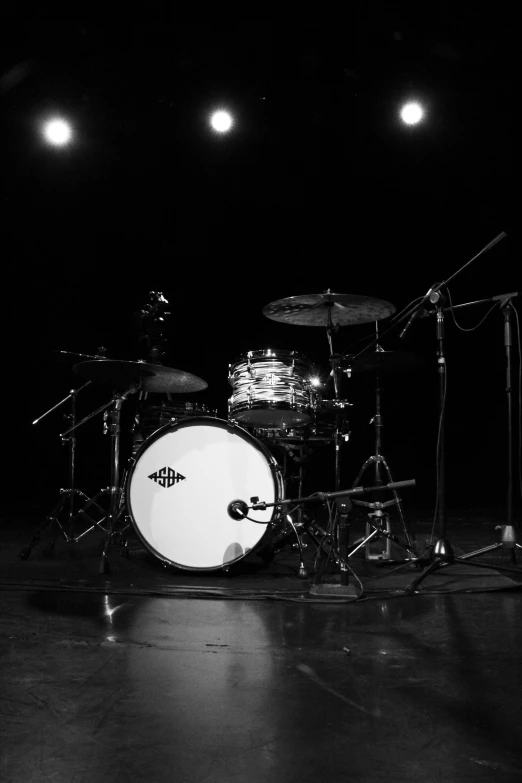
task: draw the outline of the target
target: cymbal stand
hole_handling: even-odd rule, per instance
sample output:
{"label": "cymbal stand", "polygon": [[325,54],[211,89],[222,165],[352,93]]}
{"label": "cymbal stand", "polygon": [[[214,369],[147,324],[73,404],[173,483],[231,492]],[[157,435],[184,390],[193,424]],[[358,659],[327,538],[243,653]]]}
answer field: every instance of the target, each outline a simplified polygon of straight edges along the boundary
{"label": "cymbal stand", "polygon": [[[85,532],[78,536],[74,535],[75,497],[88,502],[90,497],[75,487],[76,469],[76,434],[69,436],[61,435],[62,445],[68,444],[69,450],[68,466],[69,488],[59,490],[60,498],[49,514],[45,518],[19,553],[20,559],[25,560],[29,557],[33,547],[40,542],[45,531],[54,524],[58,526],[59,532],[67,543],[76,542],[85,535]],[[51,413],[70,401],[70,412],[63,417],[75,428],[76,421],[76,398],[81,391],[91,384],[90,380],[77,389],[71,389],[68,395],[31,423],[36,426]],[[59,517],[65,510],[66,516],[66,521],[63,525]],[[50,552],[54,544],[54,538],[47,548]]]}
{"label": "cymbal stand", "polygon": [[[337,403],[340,398],[340,379],[339,375],[340,365],[340,358],[334,354],[333,347],[333,334],[338,332],[339,326],[333,324],[332,315],[333,302],[326,302],[327,312],[327,324],[326,328],[328,341],[330,352],[330,363],[332,366],[332,372],[334,387],[335,399]],[[334,438],[335,452],[335,480],[334,485],[336,492],[340,487],[341,454],[340,449],[342,439],[341,428],[341,415],[339,409],[336,407],[336,422]]]}
{"label": "cymbal stand", "polygon": [[[403,513],[401,499],[395,488],[392,492],[392,499],[382,502],[375,497],[368,501],[353,498],[352,504],[368,508],[365,539],[351,552],[351,556],[362,547],[365,547],[365,555],[367,560],[378,560],[382,561],[391,559],[391,543],[394,538],[390,536],[391,532],[389,520],[389,515],[385,509],[396,506],[399,517],[406,540],[406,546],[403,547],[410,557],[416,558],[415,545],[413,538],[410,534]],[[375,414],[369,423],[374,425],[375,439],[375,451],[363,464],[352,486],[358,486],[368,468],[374,467],[374,484],[380,487],[383,483],[383,470],[386,474],[388,484],[393,482],[393,478],[387,462],[381,451],[382,443],[383,418],[381,412],[381,387],[380,376],[378,371],[375,376]],[[386,548],[382,554],[376,555],[371,554],[370,549],[371,542],[382,537],[383,530],[387,530],[386,541]],[[376,351],[382,351],[381,346],[377,342]],[[378,339],[378,322],[376,322],[376,334]]]}
{"label": "cymbal stand", "polygon": [[[121,410],[123,403],[130,395],[138,390],[139,385],[133,385],[123,393],[115,392],[111,400],[87,416],[74,427],[66,431],[65,436],[99,413],[111,408],[106,419],[108,432],[111,438],[111,482],[109,487],[98,494],[109,494],[109,510],[105,520],[105,539],[99,567],[99,574],[108,574],[110,570],[108,555],[111,542],[114,536],[114,529],[121,512],[122,487],[120,485],[120,460],[119,456],[121,427]],[[82,515],[84,510],[80,510],[78,514]]]}
{"label": "cymbal stand", "polygon": [[[337,540],[341,576],[339,585],[320,585],[316,582],[313,589],[323,593],[327,591],[349,595],[353,594],[353,587],[349,583],[349,568],[347,564],[349,539],[349,512],[351,508],[351,503],[347,498],[343,497],[336,500],[335,514],[330,518],[328,534],[331,541]],[[341,477],[341,444],[345,434],[341,428],[340,387],[340,379],[341,363],[339,355],[334,354],[333,347],[333,334],[338,331],[339,326],[333,324],[332,313],[334,302],[326,302],[327,312],[327,324],[326,328],[330,354],[330,362],[332,369],[336,405],[334,441],[335,451],[335,480],[334,487],[336,492],[340,491]]]}

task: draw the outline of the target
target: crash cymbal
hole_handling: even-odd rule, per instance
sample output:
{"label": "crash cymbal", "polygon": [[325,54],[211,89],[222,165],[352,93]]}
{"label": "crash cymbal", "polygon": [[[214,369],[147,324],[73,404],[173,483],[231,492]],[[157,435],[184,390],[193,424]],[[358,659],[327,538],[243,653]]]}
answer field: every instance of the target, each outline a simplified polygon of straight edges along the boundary
{"label": "crash cymbal", "polygon": [[161,365],[130,361],[102,359],[82,362],[74,366],[74,372],[92,381],[109,384],[116,388],[127,389],[134,384],[140,383],[140,391],[164,393],[184,393],[200,391],[207,388],[208,384],[199,377],[186,372]]}
{"label": "crash cymbal", "polygon": [[401,370],[411,369],[424,363],[423,358],[409,352],[397,351],[378,350],[362,354],[359,358],[355,359],[352,368],[352,373],[356,374],[360,373],[369,372],[383,373]]}
{"label": "crash cymbal", "polygon": [[391,303],[373,297],[325,292],[321,294],[302,295],[290,297],[272,302],[265,306],[262,312],[269,319],[291,324],[306,326],[326,327],[328,323],[328,311],[331,310],[332,324],[341,326],[366,323],[383,319],[393,314],[396,308]]}

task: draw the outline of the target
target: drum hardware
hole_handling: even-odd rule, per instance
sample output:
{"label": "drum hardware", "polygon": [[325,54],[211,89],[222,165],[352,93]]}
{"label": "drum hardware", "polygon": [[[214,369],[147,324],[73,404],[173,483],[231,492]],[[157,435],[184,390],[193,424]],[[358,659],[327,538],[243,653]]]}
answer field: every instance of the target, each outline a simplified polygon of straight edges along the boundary
{"label": "drum hardware", "polygon": [[[321,541],[318,553],[325,551],[327,556],[326,566],[332,555],[341,568],[340,584],[329,584],[321,583],[322,571],[316,570],[316,575],[310,591],[312,595],[345,595],[357,597],[357,593],[353,585],[349,584],[349,572],[355,575],[348,562],[349,535],[349,513],[351,509],[351,498],[364,494],[415,486],[415,479],[396,482],[366,487],[360,486],[334,492],[318,492],[306,497],[284,498],[276,502],[260,501],[258,496],[250,497],[250,505],[242,500],[236,500],[229,504],[229,515],[232,511],[238,515],[243,514],[243,518],[253,522],[257,521],[250,516],[251,511],[265,510],[269,508],[278,506],[282,508],[286,506],[307,503],[329,503],[333,501],[336,505],[336,511],[334,515],[330,511],[328,528],[326,532],[327,542]],[[326,549],[326,542],[330,546]]]}
{"label": "drum hardware", "polygon": [[[474,256],[453,273],[448,279],[433,285],[424,296],[420,297],[410,306],[399,313],[387,327],[386,332],[407,320],[406,326],[401,333],[402,338],[415,319],[423,313],[425,307],[435,308],[436,326],[438,385],[439,394],[438,405],[439,422],[436,452],[436,481],[437,487],[433,526],[428,546],[428,564],[423,570],[408,586],[406,592],[410,594],[416,592],[419,585],[429,574],[441,568],[457,563],[465,563],[470,565],[509,571],[506,567],[468,561],[485,550],[465,556],[455,557],[450,541],[446,536],[447,517],[446,500],[445,430],[445,420],[447,389],[447,372],[445,350],[445,335],[444,324],[446,299],[443,292],[448,292],[448,284],[475,260],[486,252],[490,250],[500,241],[507,236],[505,232],[501,232]],[[508,524],[506,528],[509,534],[501,544],[511,548],[513,543],[507,540],[515,530],[511,522],[508,502]],[[507,334],[510,330],[505,326],[506,364],[509,351]],[[376,346],[376,340],[359,353],[365,352]],[[438,540],[434,537],[435,528],[438,528]],[[510,365],[505,371],[510,373]]]}
{"label": "drum hardware", "polygon": [[337,303],[335,300],[336,295],[332,295],[328,289],[324,296],[324,300],[319,306],[326,309],[326,330],[330,354],[329,361],[331,365],[335,396],[330,409],[334,412],[335,418],[334,441],[335,454],[334,479],[334,486],[336,491],[340,490],[341,472],[341,443],[348,440],[343,431],[343,420],[347,406],[345,400],[341,400],[340,393],[340,385],[342,374],[345,369],[342,364],[340,355],[334,353],[333,342],[333,336],[339,329],[339,322],[334,325],[332,315],[334,307]]}
{"label": "drum hardware", "polygon": [[[59,500],[19,553],[19,557],[23,560],[28,559],[33,547],[40,542],[43,535],[52,525],[57,525],[59,532],[67,543],[76,543],[94,528],[84,531],[79,535],[75,537],[74,522],[77,515],[75,509],[75,500],[94,502],[83,492],[76,488],[76,453],[77,447],[75,434],[69,437],[65,435],[60,435],[63,445],[68,444],[69,451],[68,464],[69,488],[59,490]],[[64,419],[74,428],[76,421],[76,398],[92,381],[88,381],[77,389],[71,389],[69,394],[32,422],[33,426],[38,424],[51,413],[70,401],[70,413],[64,415]],[[47,547],[49,552],[54,548],[55,538]],[[62,524],[60,518],[63,513],[66,519]]]}
{"label": "drum hardware", "polygon": [[[255,428],[253,432],[254,436],[261,440],[270,449],[277,449],[275,456],[282,453],[282,475],[285,487],[290,483],[297,483],[297,495],[302,495],[306,463],[313,450],[313,445],[331,443],[333,439],[332,436],[324,437],[309,434],[315,427],[305,425],[305,427],[285,430],[275,430]],[[290,513],[282,519],[285,526],[286,520],[291,527],[291,531],[283,529],[282,535],[277,541],[286,540],[290,536],[295,536],[295,547],[299,550],[300,557],[299,576],[304,579],[308,574],[303,559],[303,550],[306,545],[303,541],[304,532],[310,533],[309,529],[305,531],[305,520],[303,506],[299,504],[295,510],[296,516],[295,523]],[[297,476],[289,471],[288,464],[289,459],[298,466]],[[272,548],[272,557],[277,551]],[[263,559],[268,561],[268,556]]]}
{"label": "drum hardware", "polygon": [[[334,413],[335,425],[333,434],[334,452],[334,489],[339,492],[341,484],[341,445],[349,439],[344,422],[349,404],[341,398],[341,381],[343,373],[350,377],[350,362],[346,363],[343,356],[334,352],[333,337],[343,325],[365,323],[382,319],[395,313],[395,306],[383,300],[368,297],[333,293],[328,289],[321,294],[295,296],[273,302],[263,307],[263,314],[272,320],[299,325],[325,328],[329,347],[329,360],[334,387],[334,399],[328,408]],[[347,550],[344,545],[347,539],[346,526],[347,516],[344,512],[343,502],[336,505],[338,518],[333,524],[339,535],[342,542],[342,551],[345,555]],[[343,585],[346,577],[342,576]]]}
{"label": "drum hardware", "polygon": [[486,553],[502,548],[508,549],[513,563],[517,561],[516,555],[517,549],[522,549],[522,545],[517,541],[516,528],[513,521],[514,488],[513,477],[513,421],[512,398],[513,391],[512,378],[512,315],[515,310],[512,299],[519,295],[518,291],[506,294],[490,297],[480,300],[444,308],[444,311],[454,310],[481,303],[499,302],[503,317],[503,344],[505,356],[505,377],[507,440],[507,475],[506,498],[506,523],[495,529],[500,529],[500,541],[496,543],[465,554],[458,558],[459,562],[466,561]]}
{"label": "drum hardware", "polygon": [[[131,385],[124,393],[115,392],[110,401],[89,414],[60,436],[64,438],[95,416],[108,410],[108,416],[104,418],[104,431],[109,433],[111,440],[111,477],[110,486],[95,496],[109,495],[109,507],[108,514],[102,519],[105,523],[105,539],[99,567],[99,574],[108,574],[110,570],[108,558],[110,544],[118,533],[116,525],[122,514],[122,487],[120,483],[120,440],[121,428],[120,421],[123,402],[132,394],[137,393],[140,384]],[[92,505],[88,502],[78,514],[91,519],[86,510]],[[99,527],[100,522],[95,522],[93,527]]]}
{"label": "drum hardware", "polygon": [[121,410],[123,403],[129,396],[138,392],[169,393],[191,392],[202,390],[207,387],[207,383],[196,376],[186,372],[154,363],[106,359],[84,361],[74,366],[74,372],[95,381],[112,385],[115,389],[124,389],[123,392],[116,391],[110,401],[94,411],[63,435],[66,435],[100,413],[108,410],[107,429],[111,437],[111,479],[109,488],[101,493],[109,495],[109,510],[106,521],[106,534],[98,573],[105,574],[109,572],[108,556],[110,545],[116,535],[121,535],[121,531],[116,531],[116,525],[124,511],[123,489],[120,479],[120,458]]}
{"label": "drum hardware", "polygon": [[343,357],[333,351],[333,336],[341,326],[366,323],[388,317],[396,311],[394,305],[383,300],[364,296],[333,293],[328,289],[321,294],[293,296],[270,303],[263,308],[263,314],[269,319],[281,322],[305,326],[314,326],[326,329],[329,348],[329,359],[334,386],[336,403],[335,416],[334,445],[335,451],[334,484],[336,490],[340,489],[341,457],[341,445],[344,439],[341,426],[340,385],[343,372],[349,376],[349,367],[343,365]]}
{"label": "drum hardware", "polygon": [[[351,553],[353,555],[360,547],[364,547],[366,560],[391,561],[391,541],[394,540],[391,535],[390,516],[387,510],[392,506],[396,507],[406,540],[406,546],[402,547],[406,552],[410,560],[417,557],[414,538],[410,533],[403,512],[401,499],[397,491],[392,490],[392,499],[382,502],[374,498],[370,501],[353,498],[352,503],[368,509],[366,525],[366,535],[359,547]],[[388,369],[392,369],[400,364],[396,357],[397,352],[384,351],[378,343],[375,350],[379,360],[370,355],[370,359],[354,365],[354,372],[372,371],[376,367],[374,387],[375,399],[375,413],[370,422],[374,429],[374,452],[363,464],[354,481],[354,486],[359,485],[363,476],[369,468],[374,468],[374,480],[377,487],[383,483],[383,471],[389,484],[394,482],[388,463],[381,452],[382,448],[384,423],[381,411],[381,401],[382,393],[380,373]],[[374,545],[382,536],[385,540],[385,550],[375,550]],[[378,336],[378,324],[376,326]]]}

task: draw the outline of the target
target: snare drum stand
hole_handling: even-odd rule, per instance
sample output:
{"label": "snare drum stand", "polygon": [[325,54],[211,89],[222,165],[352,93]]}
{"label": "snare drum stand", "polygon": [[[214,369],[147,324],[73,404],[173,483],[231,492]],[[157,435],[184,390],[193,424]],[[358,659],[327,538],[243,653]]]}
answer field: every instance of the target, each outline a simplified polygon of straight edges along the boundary
{"label": "snare drum stand", "polygon": [[[91,503],[95,502],[83,492],[76,488],[75,483],[76,457],[76,435],[72,433],[69,438],[66,433],[61,436],[62,445],[69,444],[69,488],[59,490],[60,499],[36,530],[26,544],[19,553],[20,559],[24,560],[28,559],[34,546],[40,542],[44,533],[55,524],[66,543],[76,543],[93,528],[82,532],[79,536],[74,536],[74,522],[77,515],[75,511],[75,497]],[[63,416],[72,425],[69,432],[73,433],[76,426],[76,399],[79,393],[92,382],[88,381],[77,389],[72,389],[67,396],[32,422],[33,426],[39,424],[44,418],[67,402],[71,402],[70,413]],[[53,538],[45,550],[50,554],[53,550],[56,538]],[[60,516],[65,510],[66,522],[60,521]]]}

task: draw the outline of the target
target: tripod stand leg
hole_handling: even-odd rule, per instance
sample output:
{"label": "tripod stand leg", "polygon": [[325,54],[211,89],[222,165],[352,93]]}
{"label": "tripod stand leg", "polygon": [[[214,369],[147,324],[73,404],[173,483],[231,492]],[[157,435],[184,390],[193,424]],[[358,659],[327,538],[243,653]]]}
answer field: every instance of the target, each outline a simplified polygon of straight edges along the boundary
{"label": "tripod stand leg", "polygon": [[506,548],[510,550],[511,559],[513,563],[517,563],[517,549],[522,549],[522,545],[517,542],[514,537],[514,528],[511,529],[506,526],[502,526],[502,540],[496,543],[471,552],[463,555],[459,555],[459,560],[468,560],[489,552],[495,551],[502,548]]}
{"label": "tripod stand leg", "polygon": [[361,468],[357,476],[352,485],[352,487],[356,487],[356,486],[360,485],[362,477],[366,471],[368,467],[375,463],[376,457],[372,455],[372,456],[367,459]]}
{"label": "tripod stand leg", "polygon": [[405,593],[409,595],[413,594],[416,590],[419,584],[431,573],[437,569],[440,565],[442,561],[438,559],[434,559],[406,588]]}
{"label": "tripod stand leg", "polygon": [[[402,501],[396,490],[393,490],[393,495],[405,537],[409,548],[415,553],[415,536],[410,534],[402,509]],[[381,456],[380,460],[386,472],[389,483],[393,483],[394,480],[387,462],[385,458]]]}
{"label": "tripod stand leg", "polygon": [[57,522],[58,514],[62,511],[67,499],[67,495],[64,494],[47,517],[43,520],[42,524],[38,527],[29,540],[19,553],[19,558],[23,560],[28,559],[33,548],[35,546],[41,541],[43,535],[52,525],[52,524]]}

